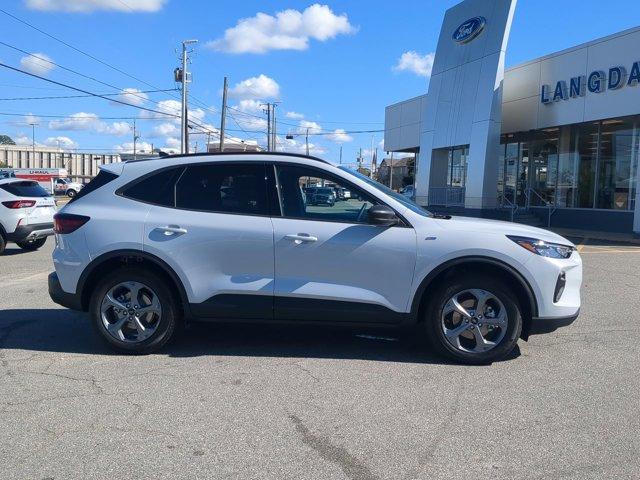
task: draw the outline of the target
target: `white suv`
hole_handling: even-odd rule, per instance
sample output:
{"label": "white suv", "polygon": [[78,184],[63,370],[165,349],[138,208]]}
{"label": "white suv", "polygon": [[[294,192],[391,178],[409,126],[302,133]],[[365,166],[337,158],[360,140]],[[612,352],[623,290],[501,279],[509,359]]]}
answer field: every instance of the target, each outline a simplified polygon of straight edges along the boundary
{"label": "white suv", "polygon": [[4,250],[7,242],[14,242],[21,248],[25,250],[35,250],[43,246],[46,241],[47,236],[53,235],[53,217],[56,212],[56,206],[53,197],[35,181],[13,178],[0,179],[0,255]]}
{"label": "white suv", "polygon": [[[282,154],[233,154],[178,156],[108,165],[55,217],[56,245],[53,257],[56,272],[49,276],[49,292],[55,303],[88,312],[101,337],[118,350],[141,353],[155,351],[167,343],[183,320],[228,321],[278,321],[360,325],[417,325],[438,351],[466,363],[485,363],[506,356],[520,339],[570,324],[579,315],[582,260],[569,240],[548,231],[510,223],[432,215],[402,196],[360,174],[311,157]],[[351,191],[349,200],[328,204],[310,205],[304,187],[328,184]]]}

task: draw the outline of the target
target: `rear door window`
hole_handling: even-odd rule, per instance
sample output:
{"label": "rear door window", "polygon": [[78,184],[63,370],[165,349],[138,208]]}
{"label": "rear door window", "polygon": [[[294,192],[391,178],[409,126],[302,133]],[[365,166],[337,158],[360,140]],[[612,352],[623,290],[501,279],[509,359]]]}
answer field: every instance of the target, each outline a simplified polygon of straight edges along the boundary
{"label": "rear door window", "polygon": [[269,209],[265,164],[232,164],[219,163],[215,164],[190,165],[176,183],[175,196],[176,208],[209,212],[232,213],[250,215],[269,215]]}
{"label": "rear door window", "polygon": [[0,185],[0,187],[4,190],[13,195],[20,197],[48,197],[52,195],[44,189],[40,184],[34,181],[21,181]]}

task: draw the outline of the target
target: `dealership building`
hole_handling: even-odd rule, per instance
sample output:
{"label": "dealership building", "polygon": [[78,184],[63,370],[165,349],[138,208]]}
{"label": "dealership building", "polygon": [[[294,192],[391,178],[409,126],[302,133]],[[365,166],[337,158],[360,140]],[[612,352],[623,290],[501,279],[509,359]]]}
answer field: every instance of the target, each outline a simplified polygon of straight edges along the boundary
{"label": "dealership building", "polygon": [[504,63],[511,22],[516,9],[516,0],[466,0],[446,12],[436,52],[428,93],[388,106],[385,113],[385,150],[416,154],[416,201],[439,211],[494,218],[537,218],[542,225],[614,232],[640,233],[640,176],[638,170],[640,139],[640,26],[504,69]]}

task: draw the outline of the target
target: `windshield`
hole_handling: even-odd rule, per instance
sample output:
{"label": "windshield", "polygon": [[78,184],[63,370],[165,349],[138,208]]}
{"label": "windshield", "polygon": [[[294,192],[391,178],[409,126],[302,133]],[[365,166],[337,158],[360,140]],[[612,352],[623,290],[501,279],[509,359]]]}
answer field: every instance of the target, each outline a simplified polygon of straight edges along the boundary
{"label": "windshield", "polygon": [[338,168],[358,178],[373,187],[391,197],[413,212],[423,216],[429,217],[433,216],[431,212],[421,207],[407,197],[394,191],[388,187],[356,171],[344,166],[339,166]]}

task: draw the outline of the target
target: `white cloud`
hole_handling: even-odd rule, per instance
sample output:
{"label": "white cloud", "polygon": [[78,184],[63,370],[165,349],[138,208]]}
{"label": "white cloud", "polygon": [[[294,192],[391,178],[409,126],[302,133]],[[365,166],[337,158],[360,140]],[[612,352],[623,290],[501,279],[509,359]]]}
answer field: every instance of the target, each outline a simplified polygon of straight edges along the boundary
{"label": "white cloud", "polygon": [[[133,153],[133,148],[134,146],[133,142],[126,142],[121,144],[113,146],[114,151],[121,153]],[[136,153],[140,154],[147,153],[151,153],[152,149],[152,144],[145,142],[136,142]]]}
{"label": "white cloud", "polygon": [[29,114],[24,116],[24,123],[26,124],[30,124],[34,123],[35,124],[39,124],[40,122],[40,118],[30,113]]}
{"label": "white cloud", "polygon": [[174,123],[162,123],[152,128],[151,136],[156,137],[160,137],[175,136],[180,134],[180,128]]}
{"label": "white cloud", "polygon": [[432,71],[435,54],[433,53],[428,53],[425,55],[421,55],[414,51],[407,51],[402,54],[397,63],[393,68],[394,71],[408,71],[424,77],[429,77]]}
{"label": "white cloud", "polygon": [[273,16],[263,13],[258,13],[253,17],[240,19],[235,26],[226,30],[223,37],[206,43],[208,47],[218,51],[237,54],[242,53],[265,53],[271,50],[304,50],[308,48],[310,39],[325,41],[342,34],[350,34],[355,32],[356,28],[351,25],[346,14],[337,15],[326,5],[314,4],[301,11],[291,9],[280,11]]}
{"label": "white cloud", "polygon": [[304,114],[292,111],[288,111],[290,112],[286,112],[285,116],[288,118],[292,119],[296,119],[296,120],[305,118],[304,117]]}
{"label": "white cloud", "polygon": [[309,133],[312,134],[316,134],[321,133],[322,127],[316,122],[304,120],[302,120],[299,124],[300,126],[298,130],[298,133],[304,133],[306,134],[308,128]]}
{"label": "white cloud", "polygon": [[267,121],[263,116],[263,108],[258,100],[245,99],[240,101],[238,105],[233,108],[229,113],[232,122],[237,122],[241,128],[251,131],[264,131],[266,135]]}
{"label": "white cloud", "polygon": [[154,12],[159,11],[168,0],[65,0],[26,0],[26,6],[30,9],[44,11],[60,11],[78,13],[85,13],[102,10],[102,11],[139,12]]}
{"label": "white cloud", "polygon": [[[160,101],[154,106],[154,110],[165,113],[174,117],[172,117],[144,110],[140,112],[140,118],[144,118],[161,119],[175,122],[176,124],[180,124],[181,106],[181,102],[177,100],[169,99]],[[190,120],[194,120],[199,122],[203,120],[207,113],[202,108],[189,108],[188,116]]]}
{"label": "white cloud", "polygon": [[332,141],[336,143],[344,143],[353,141],[353,137],[347,134],[344,129],[335,129],[331,134],[327,134],[326,137]]}
{"label": "white cloud", "polygon": [[[120,93],[117,98],[120,101],[139,106],[145,103],[148,99],[148,95],[135,88],[124,88]],[[111,102],[116,105],[122,105],[115,102]]]}
{"label": "white cloud", "polygon": [[32,138],[23,134],[19,134],[18,136],[12,137],[12,138],[16,144],[17,145],[31,145],[32,143]]}
{"label": "white cloud", "polygon": [[[280,151],[294,153],[306,154],[306,142],[303,138],[302,141],[295,139],[288,139],[277,136],[277,140],[278,150]],[[325,153],[326,149],[319,145],[315,144],[310,141],[309,146],[309,153],[312,155],[319,155]]]}
{"label": "white cloud", "polygon": [[35,54],[28,55],[21,58],[20,63],[22,69],[34,74],[39,75],[45,75],[55,68],[50,57],[43,53],[33,53]]}
{"label": "white cloud", "polygon": [[92,131],[98,133],[119,136],[123,136],[129,134],[131,130],[131,126],[126,122],[118,122],[108,123],[101,120],[96,113],[78,112],[63,119],[50,121],[48,125],[49,129],[60,131]]}
{"label": "white cloud", "polygon": [[254,77],[248,78],[236,84],[233,88],[229,89],[228,93],[231,98],[244,99],[257,99],[278,98],[280,95],[280,88],[277,82],[271,78],[261,73],[258,77]]}
{"label": "white cloud", "polygon": [[55,137],[48,137],[44,142],[45,146],[58,147],[64,149],[74,149],[78,148],[78,143],[74,141],[70,138],[65,136],[59,136]]}

